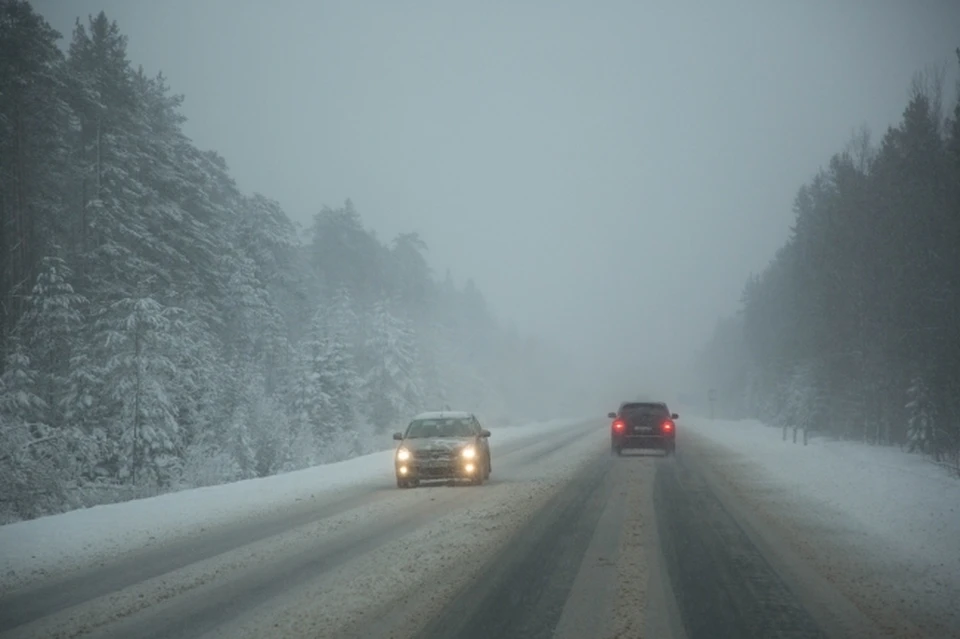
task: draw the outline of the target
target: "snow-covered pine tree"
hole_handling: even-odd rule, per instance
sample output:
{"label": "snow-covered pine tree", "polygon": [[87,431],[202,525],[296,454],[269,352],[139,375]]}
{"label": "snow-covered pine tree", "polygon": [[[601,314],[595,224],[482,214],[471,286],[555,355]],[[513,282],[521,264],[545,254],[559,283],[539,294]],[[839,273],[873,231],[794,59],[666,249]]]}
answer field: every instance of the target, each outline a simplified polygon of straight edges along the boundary
{"label": "snow-covered pine tree", "polygon": [[[78,160],[76,195],[80,203],[80,216],[76,221],[79,252],[84,258],[82,273],[90,288],[100,290],[116,288],[120,283],[135,282],[152,264],[137,251],[147,239],[147,223],[141,213],[141,198],[146,190],[138,180],[135,168],[143,161],[138,144],[138,102],[126,53],[126,38],[120,34],[118,27],[101,12],[85,26],[78,22],[70,46],[68,64],[70,82],[67,91],[67,100],[77,117],[79,126],[73,140]],[[93,292],[84,290],[89,298],[94,298]]]}
{"label": "snow-covered pine tree", "polygon": [[285,447],[289,445],[288,435],[290,431],[287,418],[281,407],[273,397],[265,391],[263,376],[251,375],[248,382],[249,390],[246,394],[243,414],[246,420],[246,434],[253,457],[253,470],[256,476],[263,477],[279,472],[282,468],[286,451]]}
{"label": "snow-covered pine tree", "polygon": [[61,258],[52,256],[42,259],[40,273],[27,302],[27,311],[23,317],[20,332],[27,337],[25,347],[30,354],[37,372],[36,392],[43,399],[47,409],[43,421],[52,427],[61,428],[65,426],[62,412],[64,407],[74,343],[82,325],[83,317],[80,310],[86,302],[85,298],[76,294],[69,281],[72,276],[70,269]]}
{"label": "snow-covered pine tree", "polygon": [[295,415],[301,428],[309,425],[313,432],[321,459],[329,461],[342,459],[358,453],[361,449],[357,417],[355,413],[360,383],[344,333],[347,327],[337,319],[343,316],[343,309],[334,304],[318,310],[314,317],[309,333],[301,345],[301,359],[298,382],[294,399]]}
{"label": "snow-covered pine tree", "polygon": [[245,257],[254,260],[263,284],[274,284],[281,273],[290,250],[296,246],[296,228],[276,201],[259,194],[241,199],[239,210],[240,215],[237,226],[236,242]]}
{"label": "snow-covered pine tree", "polygon": [[784,400],[783,407],[778,419],[786,434],[787,429],[792,429],[794,442],[797,442],[797,435],[799,431],[804,431],[804,435],[817,427],[823,412],[823,395],[818,386],[817,365],[813,362],[804,362],[796,365],[790,378],[784,389]]}
{"label": "snow-covered pine tree", "polygon": [[135,485],[151,484],[165,486],[177,472],[177,452],[182,449],[174,394],[179,373],[176,364],[176,354],[184,348],[182,313],[180,309],[164,306],[150,297],[123,298],[110,305],[97,321],[102,348],[100,356],[104,362],[102,376],[104,381],[102,401],[110,403],[109,439],[115,446],[112,457],[108,462],[112,474],[117,478]]}
{"label": "snow-covered pine tree", "polygon": [[427,328],[417,333],[418,342],[417,347],[420,357],[421,378],[423,382],[423,402],[425,407],[442,407],[451,403],[451,389],[454,381],[449,362],[445,361],[444,354],[448,349],[446,345],[449,339],[448,330],[441,322],[433,322],[427,319]]}
{"label": "snow-covered pine tree", "polygon": [[179,446],[184,448],[196,442],[213,439],[219,444],[223,440],[218,438],[226,429],[230,414],[225,410],[229,380],[235,369],[222,355],[222,344],[208,328],[206,323],[194,314],[181,310],[172,315],[179,325],[174,347],[170,354],[170,359],[177,373],[168,389],[170,399],[176,410],[175,416],[178,427]]}
{"label": "snow-covered pine tree", "polygon": [[330,411],[331,398],[325,393],[322,382],[326,346],[322,328],[315,315],[311,329],[298,346],[298,354],[294,381],[291,387],[289,405],[291,409],[290,422],[294,436],[301,441],[299,454],[307,453],[302,449],[309,439],[309,455],[303,458],[313,464],[319,459],[321,442],[323,438],[324,420]]}
{"label": "snow-covered pine tree", "polygon": [[41,259],[50,254],[53,243],[69,244],[64,231],[70,229],[64,199],[64,187],[75,168],[65,143],[65,132],[69,129],[71,114],[63,99],[64,57],[57,45],[59,34],[37,13],[30,2],[6,0],[0,3],[0,42],[2,46],[0,69],[0,238],[0,343],[0,374],[11,349],[6,346],[25,309],[25,299],[39,271]]}
{"label": "snow-covered pine tree", "polygon": [[369,421],[376,432],[382,433],[399,426],[403,420],[423,407],[423,384],[419,377],[418,358],[415,335],[409,324],[405,319],[394,314],[387,303],[380,301],[374,307],[369,326],[371,333],[366,346],[366,356],[370,366],[365,372],[363,390],[364,404],[367,408]]}
{"label": "snow-covered pine tree", "polygon": [[392,281],[392,286],[409,314],[419,320],[427,318],[433,287],[430,268],[424,255],[428,247],[417,232],[400,234],[393,240],[389,256],[391,271],[388,275]]}
{"label": "snow-covered pine tree", "polygon": [[924,453],[935,452],[936,422],[936,408],[924,378],[920,375],[915,375],[907,392],[908,400],[906,407],[908,412],[907,445],[909,451],[918,451]]}
{"label": "snow-covered pine tree", "polygon": [[363,335],[350,291],[347,287],[341,286],[336,291],[329,305],[325,307],[327,327],[327,333],[332,336],[337,336],[347,347],[354,360],[358,354],[358,350],[363,346]]}
{"label": "snow-covered pine tree", "polygon": [[341,460],[358,454],[363,450],[359,435],[357,418],[355,412],[360,382],[352,363],[352,359],[345,342],[336,334],[330,334],[324,340],[324,351],[322,355],[322,366],[319,370],[319,382],[329,400],[329,404],[325,427],[325,438],[326,458],[331,461]]}
{"label": "snow-covered pine tree", "polygon": [[314,218],[311,230],[312,239],[309,249],[311,262],[320,278],[322,287],[327,295],[341,287],[348,287],[354,299],[365,305],[373,303],[385,285],[384,256],[386,250],[373,234],[364,229],[361,219],[351,201],[347,200],[341,209],[323,208]]}
{"label": "snow-covered pine tree", "polygon": [[65,483],[61,468],[64,458],[64,444],[60,433],[42,421],[48,407],[36,392],[38,376],[20,343],[14,339],[12,352],[8,355],[4,372],[0,379],[0,522],[33,517],[55,511],[64,500]]}

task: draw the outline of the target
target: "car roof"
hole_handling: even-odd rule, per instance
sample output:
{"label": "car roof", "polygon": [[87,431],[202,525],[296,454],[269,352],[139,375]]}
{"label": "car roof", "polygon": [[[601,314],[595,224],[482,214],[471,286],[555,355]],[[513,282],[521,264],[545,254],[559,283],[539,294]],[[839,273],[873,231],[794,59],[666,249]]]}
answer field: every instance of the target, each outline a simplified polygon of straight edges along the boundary
{"label": "car roof", "polygon": [[447,418],[458,419],[464,419],[473,417],[473,414],[465,411],[429,411],[418,414],[412,420],[437,419]]}
{"label": "car roof", "polygon": [[664,408],[667,408],[667,404],[665,402],[645,401],[625,401],[620,404],[621,409],[622,408],[629,405],[652,406],[656,406]]}

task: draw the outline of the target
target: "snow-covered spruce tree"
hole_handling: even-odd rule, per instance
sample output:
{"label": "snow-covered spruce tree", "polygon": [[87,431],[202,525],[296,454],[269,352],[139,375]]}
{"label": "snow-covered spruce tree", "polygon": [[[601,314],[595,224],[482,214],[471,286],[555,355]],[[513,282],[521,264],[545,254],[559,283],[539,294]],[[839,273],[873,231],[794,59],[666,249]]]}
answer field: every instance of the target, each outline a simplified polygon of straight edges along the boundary
{"label": "snow-covered spruce tree", "polygon": [[185,347],[183,343],[184,326],[180,309],[164,306],[151,297],[122,298],[109,306],[97,320],[102,351],[98,354],[103,362],[103,400],[111,405],[107,426],[110,441],[114,446],[110,460],[104,460],[114,478],[136,485],[167,485],[177,474],[178,453],[182,444],[174,397],[178,376],[182,374],[176,367],[176,353]]}
{"label": "snow-covered spruce tree", "polygon": [[323,332],[324,349],[323,356],[324,365],[321,382],[330,401],[330,411],[328,427],[332,438],[330,452],[334,458],[340,459],[365,452],[363,445],[366,433],[357,410],[360,402],[360,393],[362,382],[357,371],[355,356],[359,332],[351,298],[348,289],[341,287],[335,294],[331,304],[323,308],[318,319],[323,325],[316,327]]}
{"label": "snow-covered spruce tree", "polygon": [[439,409],[451,403],[451,390],[454,382],[453,375],[443,357],[448,330],[441,322],[433,322],[427,319],[425,328],[417,333],[417,348],[420,355],[420,367],[424,390],[423,397],[424,407]]}
{"label": "snow-covered spruce tree", "polygon": [[344,333],[345,326],[337,323],[338,312],[335,305],[320,308],[315,315],[309,332],[300,346],[300,361],[293,402],[295,426],[301,430],[310,430],[317,447],[318,459],[325,461],[334,461],[356,454],[360,449],[355,411],[357,403],[359,381]]}
{"label": "snow-covered spruce tree", "polygon": [[64,444],[60,433],[41,420],[49,408],[36,392],[38,375],[20,344],[14,338],[12,352],[7,356],[4,373],[0,378],[0,523],[34,517],[55,512],[65,500],[65,483],[60,469],[65,458]]}
{"label": "snow-covered spruce tree", "polygon": [[351,201],[347,200],[342,208],[332,209],[325,207],[315,216],[311,228],[312,239],[309,246],[310,260],[320,280],[321,286],[328,297],[340,287],[348,287],[354,300],[365,306],[370,305],[378,299],[385,285],[384,260],[386,250],[373,234],[364,228],[360,217]]}
{"label": "snow-covered spruce tree", "polygon": [[330,303],[324,307],[326,316],[326,331],[328,335],[335,336],[345,344],[354,363],[363,345],[363,334],[350,290],[344,286],[340,286],[336,291]]}
{"label": "snow-covered spruce tree", "polygon": [[333,334],[325,337],[319,381],[329,402],[324,435],[325,457],[331,461],[348,458],[363,451],[358,430],[358,421],[355,414],[360,383],[355,371],[347,345],[339,336]]}
{"label": "snow-covered spruce tree", "polygon": [[86,304],[85,298],[76,294],[70,282],[73,273],[60,257],[47,257],[42,260],[42,269],[27,302],[27,311],[22,319],[21,334],[27,336],[26,350],[30,353],[36,372],[36,392],[43,399],[46,409],[42,421],[54,428],[63,429],[67,427],[63,414],[69,391],[69,379],[75,343],[83,323],[82,307]]}
{"label": "snow-covered spruce tree", "polygon": [[794,442],[797,442],[797,435],[799,431],[804,431],[804,437],[809,432],[816,429],[822,421],[824,409],[822,392],[818,385],[818,370],[815,362],[803,362],[795,366],[793,372],[784,388],[784,403],[778,419],[786,434],[787,429],[792,429]]}
{"label": "snow-covered spruce tree", "polygon": [[71,113],[63,99],[63,84],[65,79],[64,56],[56,44],[60,36],[25,0],[4,0],[0,5],[0,61],[0,209],[0,349],[0,374],[4,367],[4,359],[12,350],[11,339],[25,309],[25,300],[41,268],[41,259],[51,254],[54,243],[68,244],[64,196],[65,188],[76,166],[69,154],[64,135],[70,124]]}
{"label": "snow-covered spruce tree", "polygon": [[288,419],[282,408],[274,397],[265,391],[264,380],[253,377],[250,381],[243,412],[246,423],[245,434],[253,455],[253,471],[256,476],[263,477],[279,472],[283,467],[287,447],[290,443],[288,438],[289,430]]}
{"label": "snow-covered spruce tree", "polygon": [[[20,334],[25,336],[24,349],[29,355],[34,373],[33,390],[43,402],[43,412],[36,421],[49,430],[50,442],[56,441],[56,462],[61,480],[66,485],[75,486],[97,455],[95,443],[88,435],[83,419],[77,419],[73,398],[76,383],[80,377],[89,374],[83,357],[84,317],[82,311],[87,305],[86,298],[76,294],[70,282],[73,273],[62,258],[50,256],[43,259],[41,265],[42,269],[27,301],[27,309],[21,320]],[[52,454],[52,448],[48,446],[48,453]]]}
{"label": "snow-covered spruce tree", "polygon": [[936,408],[924,378],[920,375],[916,375],[907,391],[908,401],[906,408],[908,412],[907,446],[909,451],[918,451],[924,453],[932,452],[936,455],[936,449],[934,445],[936,436]]}
{"label": "snow-covered spruce tree", "polygon": [[376,433],[383,433],[395,428],[423,406],[423,386],[419,376],[418,358],[415,335],[407,320],[392,313],[389,305],[381,301],[375,304],[369,324],[370,333],[365,350],[369,367],[364,373],[363,394],[364,404],[367,408],[369,421]]}
{"label": "snow-covered spruce tree", "polygon": [[317,463],[321,456],[320,447],[324,425],[323,421],[330,411],[331,399],[325,392],[321,381],[325,364],[325,346],[322,331],[318,330],[318,323],[316,315],[311,329],[298,346],[294,378],[288,394],[288,404],[290,412],[290,440],[297,440],[297,445],[290,450],[291,455],[286,462],[286,467],[297,468]]}

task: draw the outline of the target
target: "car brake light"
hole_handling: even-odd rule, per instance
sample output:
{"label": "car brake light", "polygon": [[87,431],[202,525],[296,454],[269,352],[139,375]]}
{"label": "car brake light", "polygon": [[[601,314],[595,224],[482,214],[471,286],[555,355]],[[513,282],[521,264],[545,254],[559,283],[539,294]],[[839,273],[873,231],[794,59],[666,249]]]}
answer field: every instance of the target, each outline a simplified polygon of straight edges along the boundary
{"label": "car brake light", "polygon": [[664,431],[668,432],[673,430],[674,426],[673,422],[668,420],[664,422],[662,427]]}
{"label": "car brake light", "polygon": [[624,428],[625,424],[622,420],[617,420],[613,422],[613,424],[614,429],[621,430]]}

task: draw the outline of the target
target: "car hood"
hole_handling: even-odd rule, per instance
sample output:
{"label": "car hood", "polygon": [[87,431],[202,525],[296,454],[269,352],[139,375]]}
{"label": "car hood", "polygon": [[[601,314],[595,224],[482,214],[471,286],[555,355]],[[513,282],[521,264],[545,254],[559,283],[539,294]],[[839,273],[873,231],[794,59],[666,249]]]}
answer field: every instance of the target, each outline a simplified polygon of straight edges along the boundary
{"label": "car hood", "polygon": [[435,450],[440,451],[455,451],[471,443],[473,438],[465,437],[438,437],[434,438],[417,438],[404,440],[402,445],[412,452],[419,451]]}

